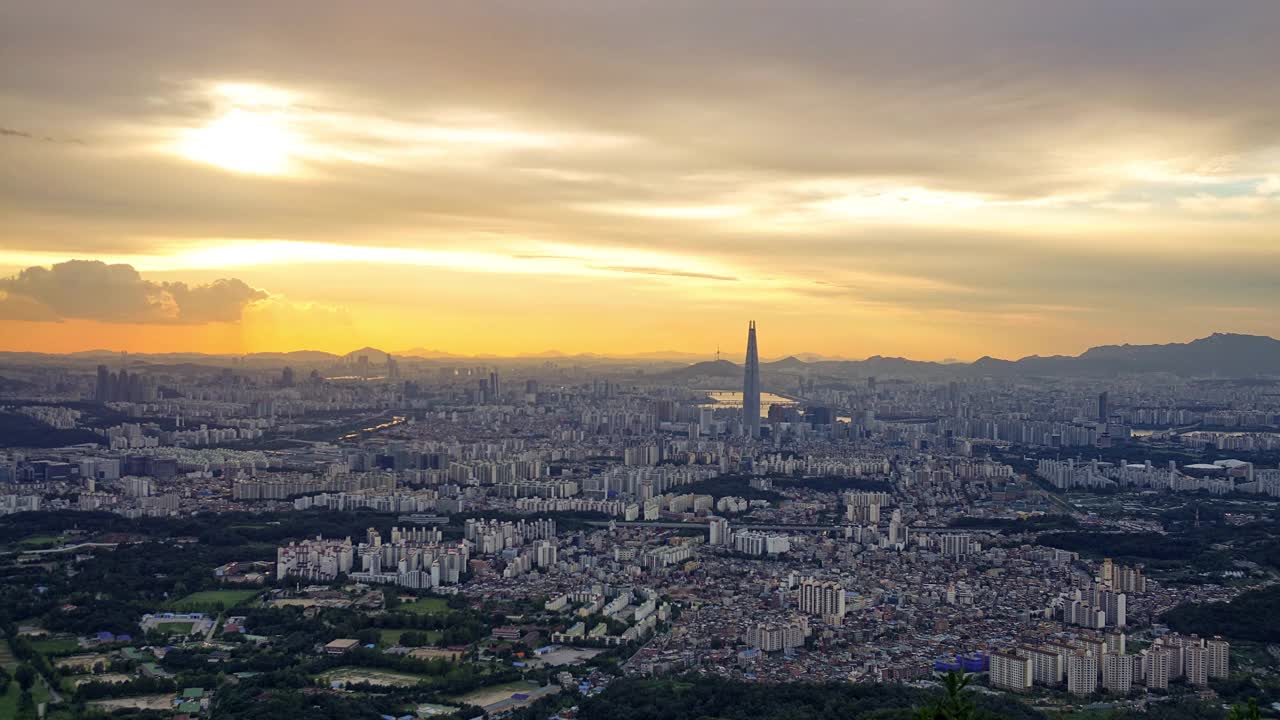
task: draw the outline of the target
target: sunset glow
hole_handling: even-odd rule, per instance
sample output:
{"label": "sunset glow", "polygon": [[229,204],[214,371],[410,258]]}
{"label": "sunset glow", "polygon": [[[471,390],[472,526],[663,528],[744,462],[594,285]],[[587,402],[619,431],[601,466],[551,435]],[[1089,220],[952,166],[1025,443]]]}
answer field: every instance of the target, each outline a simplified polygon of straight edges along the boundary
{"label": "sunset glow", "polygon": [[[1275,113],[1268,57],[1259,44],[1235,43],[1228,54],[1190,28],[1204,27],[1194,6],[1139,3],[1132,15],[1101,22],[1085,8],[1020,9],[1016,20],[983,9],[938,2],[919,14],[897,7],[875,15],[795,7],[783,32],[749,14],[726,28],[730,5],[653,11],[621,5],[595,20],[566,6],[494,10],[405,6],[379,17],[325,2],[268,26],[209,6],[185,16],[172,6],[129,0],[130,13],[22,3],[0,13],[3,40],[38,70],[4,88],[0,276],[81,259],[132,266],[146,283],[240,280],[289,322],[268,321],[263,300],[237,294],[233,333],[210,332],[208,342],[242,350],[432,341],[477,351],[536,352],[552,348],[606,353],[653,344],[702,353],[733,344],[743,315],[783,323],[795,350],[856,357],[878,353],[932,358],[1072,352],[1105,342],[1165,342],[1224,330],[1279,334],[1280,273],[1280,145],[1264,129]],[[8,281],[0,290],[0,347],[20,350],[39,337],[69,347],[118,346],[114,329],[128,313],[70,318],[54,299]],[[170,331],[136,317],[143,346]],[[1267,22],[1232,16],[1228,30],[1246,35]],[[478,338],[441,337],[466,326],[485,329]],[[324,335],[337,315],[347,323],[339,341]],[[188,27],[178,44],[155,27]],[[59,41],[92,30],[92,44]],[[1160,60],[1139,68],[1129,53]],[[1066,52],[1063,37],[1089,51]],[[340,49],[316,40],[341,36]]]}

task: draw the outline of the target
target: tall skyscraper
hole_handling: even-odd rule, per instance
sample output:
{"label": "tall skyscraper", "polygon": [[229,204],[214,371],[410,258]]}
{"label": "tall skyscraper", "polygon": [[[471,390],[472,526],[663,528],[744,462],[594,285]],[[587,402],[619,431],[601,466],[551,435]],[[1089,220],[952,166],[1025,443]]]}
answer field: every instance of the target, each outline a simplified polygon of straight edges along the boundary
{"label": "tall skyscraper", "polygon": [[760,387],[759,364],[755,322],[750,320],[745,361],[743,395],[743,432],[745,436],[755,438],[760,436]]}
{"label": "tall skyscraper", "polygon": [[1097,404],[1097,421],[1104,424],[1109,421],[1109,399],[1108,392],[1104,391],[1098,395]]}
{"label": "tall skyscraper", "polygon": [[110,389],[111,375],[106,365],[97,365],[97,380],[95,390],[95,400],[98,402],[106,402],[110,400]]}

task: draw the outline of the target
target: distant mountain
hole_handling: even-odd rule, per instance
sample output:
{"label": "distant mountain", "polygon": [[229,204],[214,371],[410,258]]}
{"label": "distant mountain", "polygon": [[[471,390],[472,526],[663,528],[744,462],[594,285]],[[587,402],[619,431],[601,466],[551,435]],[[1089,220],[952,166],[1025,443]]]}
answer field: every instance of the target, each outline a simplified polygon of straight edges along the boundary
{"label": "distant mountain", "polygon": [[393,356],[400,357],[412,357],[428,359],[447,358],[457,358],[462,356],[447,352],[428,348],[417,347],[412,349],[403,350],[392,353]]}
{"label": "distant mountain", "polygon": [[[1280,340],[1265,336],[1219,333],[1188,342],[1146,345],[1110,345],[1094,347],[1076,356],[1028,356],[1014,361],[985,356],[971,363],[918,361],[897,357],[872,356],[864,360],[827,359],[807,353],[762,363],[761,371],[838,378],[877,376],[930,379],[993,376],[1105,376],[1118,374],[1159,372],[1198,377],[1252,377],[1262,375],[1280,377]],[[464,356],[436,350],[417,348],[396,352],[395,356],[429,359],[521,360],[556,359],[593,364],[645,363],[651,379],[741,378],[742,366],[729,360],[703,361],[669,370],[670,364],[705,356],[696,354],[664,351],[615,356],[592,354],[565,355],[553,350],[533,355],[502,357],[490,355]],[[369,356],[372,363],[383,363],[386,352],[367,346],[342,356],[316,351],[211,355],[192,353],[127,354],[128,365],[254,366],[263,367],[287,364],[323,364]],[[0,360],[12,363],[53,363],[70,366],[91,366],[99,362],[116,365],[126,356],[116,351],[94,350],[68,354],[0,351]]]}
{"label": "distant mountain", "polygon": [[686,367],[659,373],[654,373],[651,377],[660,379],[681,380],[688,380],[701,377],[718,378],[732,378],[741,379],[743,371],[741,366],[727,360],[697,362]]}
{"label": "distant mountain", "polygon": [[[762,364],[762,370],[839,377],[865,377],[869,376],[927,378],[999,376],[1103,376],[1140,373],[1169,373],[1185,376],[1250,377],[1260,375],[1280,376],[1280,341],[1266,336],[1218,333],[1191,342],[1150,345],[1114,345],[1094,347],[1077,356],[1028,356],[1014,361],[985,356],[972,363],[919,361],[896,357],[873,356],[864,360],[828,360],[808,362],[794,356]],[[715,363],[699,363],[666,374],[671,377],[719,376],[740,375],[740,366],[726,361]]]}
{"label": "distant mountain", "polygon": [[1092,368],[1125,372],[1143,372],[1160,371],[1186,375],[1248,376],[1261,374],[1280,375],[1280,340],[1264,336],[1216,333],[1210,336],[1185,343],[1174,343],[1159,345],[1114,345],[1091,348],[1075,360]]}
{"label": "distant mountain", "polygon": [[370,363],[377,363],[384,362],[387,354],[385,351],[367,346],[343,355],[341,359],[352,361],[357,359],[361,356],[368,356]]}
{"label": "distant mountain", "polygon": [[692,362],[707,356],[703,353],[693,353],[674,351],[653,351],[633,353],[606,354],[585,352],[581,353],[567,353],[553,349],[540,352],[515,355],[480,354],[470,355],[457,354],[429,348],[418,347],[394,352],[391,355],[398,357],[411,357],[427,359],[496,360],[549,359],[591,361],[595,360],[606,361],[644,360],[681,362]]}
{"label": "distant mountain", "polygon": [[623,359],[658,360],[685,361],[695,362],[702,358],[706,357],[707,353],[695,353],[665,350],[667,351],[656,351],[636,353],[629,353],[617,356],[616,357]]}
{"label": "distant mountain", "polygon": [[793,359],[797,359],[806,363],[812,363],[832,361],[845,361],[849,359],[837,356],[830,356],[809,352],[802,352],[789,355],[785,358],[775,359],[766,359],[767,362],[775,362],[778,360]]}
{"label": "distant mountain", "polygon": [[808,363],[794,356],[790,356],[778,360],[760,363],[763,370],[773,369],[774,370],[800,369],[808,367]]}
{"label": "distant mountain", "polygon": [[315,363],[332,362],[339,359],[339,356],[327,352],[303,350],[302,351],[280,352],[269,352],[251,353],[243,357],[249,361],[288,361],[304,363]]}

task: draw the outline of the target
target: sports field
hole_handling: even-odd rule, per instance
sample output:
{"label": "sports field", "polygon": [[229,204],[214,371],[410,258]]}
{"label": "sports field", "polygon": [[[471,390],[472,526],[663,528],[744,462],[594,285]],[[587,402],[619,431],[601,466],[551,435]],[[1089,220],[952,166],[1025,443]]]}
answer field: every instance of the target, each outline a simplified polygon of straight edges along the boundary
{"label": "sports field", "polygon": [[429,597],[418,598],[418,599],[411,603],[407,603],[403,604],[396,609],[399,611],[427,615],[436,614],[440,614],[448,612],[448,604],[443,598]]}
{"label": "sports field", "polygon": [[261,591],[250,589],[225,589],[194,592],[170,604],[173,609],[179,611],[202,611],[219,605],[226,609],[234,607],[246,602],[256,596]]}

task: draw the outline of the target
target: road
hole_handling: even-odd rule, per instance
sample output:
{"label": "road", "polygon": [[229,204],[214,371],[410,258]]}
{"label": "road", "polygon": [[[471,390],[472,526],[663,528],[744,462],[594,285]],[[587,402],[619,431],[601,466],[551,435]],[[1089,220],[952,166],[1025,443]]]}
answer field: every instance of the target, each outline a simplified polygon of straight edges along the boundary
{"label": "road", "polygon": [[[737,529],[782,531],[787,532],[843,532],[845,525],[799,525],[777,524],[735,523],[733,527]],[[664,529],[697,529],[706,527],[706,523],[696,522],[644,521],[612,521],[619,527],[648,527]],[[995,532],[1004,528],[975,526],[976,527],[908,527],[911,533],[923,533],[928,534],[978,532],[986,531]],[[599,527],[607,527],[611,521],[585,521],[589,525]]]}
{"label": "road", "polygon": [[35,673],[40,683],[47,689],[49,696],[49,704],[60,704],[64,702],[64,699],[60,692],[51,685],[49,683],[42,673]]}
{"label": "road", "polygon": [[206,643],[210,641],[213,635],[222,622],[225,613],[220,613],[205,634],[204,641]]}

